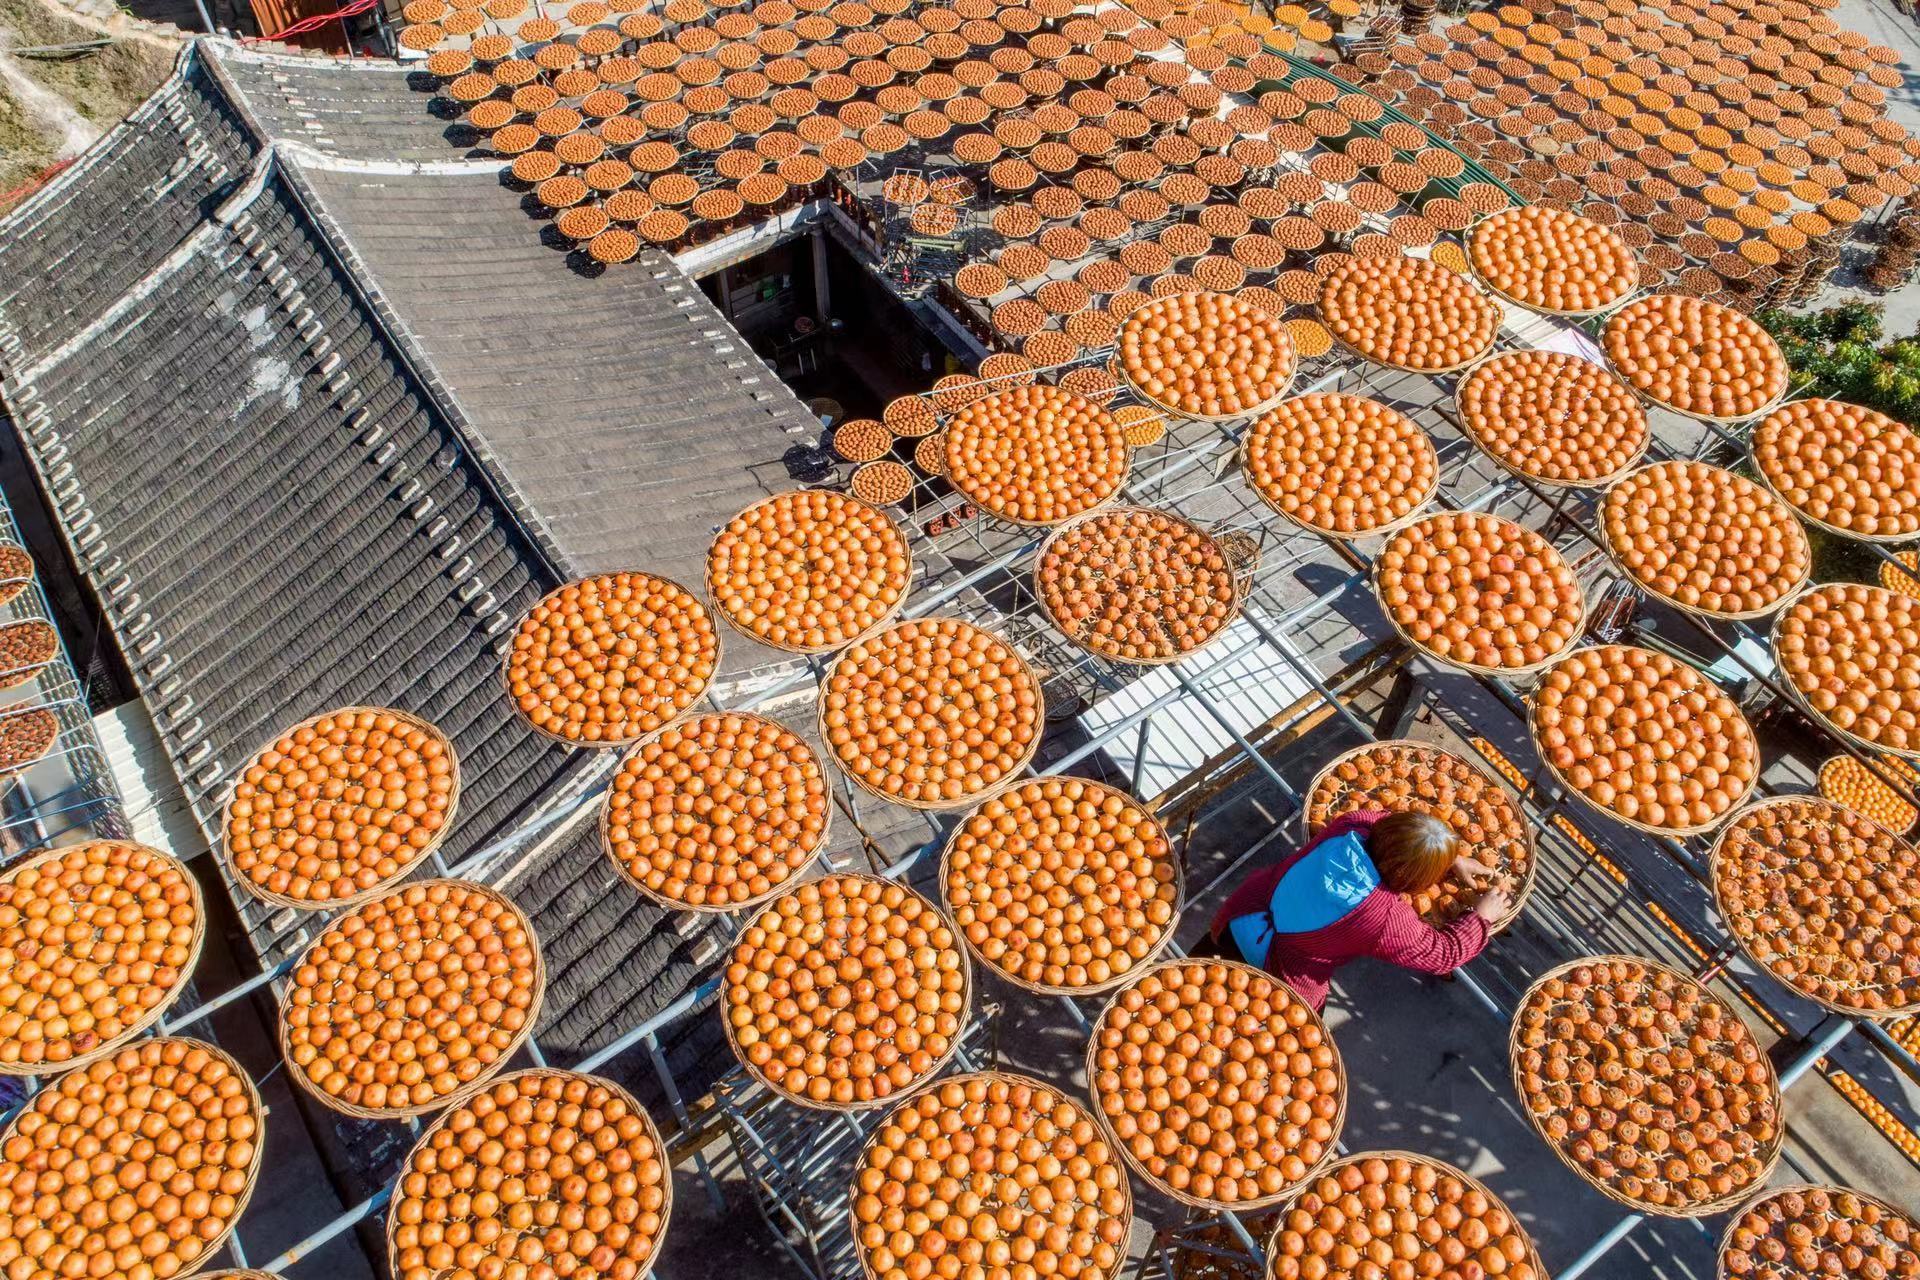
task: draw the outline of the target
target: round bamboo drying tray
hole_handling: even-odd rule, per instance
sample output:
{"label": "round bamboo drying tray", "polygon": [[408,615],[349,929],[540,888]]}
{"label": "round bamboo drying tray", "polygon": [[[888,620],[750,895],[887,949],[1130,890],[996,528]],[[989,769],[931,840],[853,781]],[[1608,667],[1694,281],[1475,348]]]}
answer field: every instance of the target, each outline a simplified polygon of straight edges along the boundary
{"label": "round bamboo drying tray", "polygon": [[199,1274],[199,1280],[281,1280],[276,1273],[247,1269],[240,1270],[225,1270]]}
{"label": "round bamboo drying tray", "polygon": [[30,659],[17,667],[0,669],[0,690],[11,689],[31,682],[55,662],[61,652],[57,630],[48,622],[38,618],[30,618],[0,625],[0,635],[15,633],[38,635],[44,639],[45,656]]}
{"label": "round bamboo drying tray", "polygon": [[[964,1083],[974,1079],[993,1080],[997,1079],[1043,1091],[1088,1114],[1099,1127],[1096,1110],[1073,1101],[1066,1090],[1022,1073],[1002,1070],[984,1070],[957,1074],[940,1083]],[[871,1267],[866,1250],[859,1242],[859,1225],[849,1196],[848,1215],[854,1240],[854,1253],[859,1260],[863,1280],[882,1280]],[[1130,1183],[1124,1174],[1128,1166],[1123,1161],[1116,1161],[1122,1172],[1118,1187],[1125,1206],[1122,1218],[1124,1236],[1131,1231],[1134,1205]],[[1115,1280],[1126,1266],[1126,1255],[1123,1247],[1113,1268],[1101,1276],[1089,1269],[1081,1274],[1087,1280]],[[878,1139],[880,1126],[863,1143],[855,1168],[856,1172],[867,1165],[869,1155]]]}
{"label": "round bamboo drying tray", "polygon": [[1300,815],[1302,833],[1311,840],[1317,833],[1311,822],[1314,800],[1324,786],[1334,785],[1331,775],[1341,764],[1380,748],[1393,748],[1426,751],[1451,757],[1481,776],[1490,787],[1498,792],[1511,811],[1526,854],[1525,867],[1518,873],[1520,881],[1510,911],[1488,926],[1488,933],[1500,933],[1519,917],[1533,888],[1538,867],[1538,854],[1533,826],[1524,817],[1517,802],[1505,784],[1463,756],[1433,744],[1411,739],[1387,739],[1354,748],[1333,757],[1316,772],[1305,791],[1306,802]]}
{"label": "round bamboo drying tray", "polygon": [[[670,1227],[673,1204],[672,1166],[667,1157],[667,1148],[650,1114],[629,1092],[613,1081],[604,1077],[559,1069],[539,1067],[497,1076],[486,1083],[491,1085],[531,1078],[579,1079],[604,1088],[643,1120],[662,1166],[661,1185],[665,1199],[659,1212],[660,1220],[648,1258],[636,1274],[635,1280],[644,1280],[652,1271]],[[389,1204],[385,1230],[387,1257],[391,1260],[400,1257],[394,1238],[401,1198],[396,1184],[411,1168],[413,1154],[422,1149],[458,1108],[450,1107],[422,1132],[401,1165]]]}
{"label": "round bamboo drying tray", "polygon": [[[1742,807],[1731,814],[1708,850],[1709,877],[1716,907],[1729,935],[1759,970],[1808,1001],[1841,1016],[1871,1021],[1892,1021],[1911,1015],[1920,1007],[1920,991],[1908,1005],[1878,1010],[1844,1005],[1804,989],[1798,984],[1776,974],[1771,966],[1750,949],[1750,931],[1735,921],[1740,918],[1731,909],[1727,900],[1721,868],[1725,844],[1736,823],[1745,816],[1770,809],[1805,803],[1826,804],[1846,810],[1844,805],[1818,796],[1793,795],[1765,798]],[[1861,814],[1855,814],[1901,844],[1907,844],[1904,838]]]}
{"label": "round bamboo drying tray", "polygon": [[1339,1158],[1339,1136],[1344,1127],[1350,1090],[1349,1079],[1338,1045],[1321,1016],[1278,978],[1243,962],[1225,959],[1194,960],[1178,957],[1159,961],[1128,974],[1124,986],[1131,986],[1151,975],[1190,965],[1236,969],[1256,974],[1285,991],[1290,999],[1302,1003],[1334,1054],[1334,1069],[1339,1080],[1338,1108],[1331,1123],[1333,1135],[1319,1159],[1313,1162],[1300,1179],[1276,1193],[1246,1200],[1225,1201],[1203,1198],[1177,1189],[1147,1171],[1134,1154],[1130,1145],[1120,1139],[1102,1104],[1095,1084],[1098,1038],[1120,992],[1114,991],[1094,1022],[1083,1060],[1091,1111],[1107,1145],[1119,1152],[1126,1166],[1156,1191],[1187,1207],[1213,1212],[1251,1212],[1268,1208],[1290,1197]]}
{"label": "round bamboo drying tray", "polygon": [[1653,397],[1636,386],[1631,378],[1617,365],[1605,342],[1605,327],[1610,327],[1617,313],[1632,301],[1664,296],[1656,292],[1642,293],[1603,313],[1607,316],[1607,325],[1603,328],[1599,346],[1610,372],[1647,406],[1663,410],[1696,420],[1728,427],[1738,426],[1769,414],[1783,402],[1792,386],[1790,376],[1781,390],[1763,406],[1745,414],[1727,416],[1684,410]]}
{"label": "round bamboo drying tray", "polygon": [[[1550,487],[1589,490],[1609,488],[1639,467],[1653,439],[1650,423],[1638,446],[1621,466],[1606,475],[1589,479],[1570,480],[1548,477],[1516,466],[1491,448],[1463,411],[1460,401],[1461,389],[1478,367],[1506,353],[1488,352],[1472,363],[1455,384],[1450,397],[1453,423],[1479,451],[1503,470],[1519,478]],[[1618,380],[1611,370],[1596,363],[1596,367]]]}
{"label": "round bamboo drying tray", "polygon": [[[1323,1177],[1368,1159],[1403,1159],[1415,1164],[1434,1169],[1457,1179],[1482,1195],[1492,1204],[1506,1208],[1505,1202],[1478,1180],[1452,1164],[1410,1151],[1389,1148],[1358,1152],[1327,1162],[1313,1177]],[[1266,1241],[1268,1257],[1276,1256],[1279,1233],[1285,1228],[1286,1213],[1297,1199],[1306,1192],[1314,1178],[1310,1178],[1286,1196],[1273,1231]],[[1544,1280],[1548,1275],[1531,1234],[1519,1227],[1517,1215],[1507,1208],[1508,1214],[1527,1243],[1530,1263],[1536,1276]]]}
{"label": "round bamboo drying tray", "polygon": [[245,768],[235,775],[221,809],[221,835],[218,847],[222,863],[231,878],[253,896],[272,904],[307,911],[324,911],[363,904],[401,882],[442,844],[454,826],[461,790],[460,763],[450,737],[429,721],[399,709],[367,706],[342,707],[308,717],[271,738],[248,757],[249,765],[283,736],[332,716],[363,712],[387,714],[438,737],[445,746],[451,778],[444,821],[440,830],[393,874],[365,890],[344,897],[313,901],[291,897],[265,889],[241,872],[233,860],[228,833],[231,825],[235,791]]}
{"label": "round bamboo drying tray", "polygon": [[1437,467],[1435,477],[1429,484],[1417,504],[1404,515],[1382,524],[1355,531],[1343,532],[1310,523],[1284,510],[1260,488],[1248,482],[1257,497],[1279,517],[1306,531],[1330,538],[1352,541],[1363,538],[1389,535],[1405,528],[1430,513],[1426,509],[1438,492],[1439,486]]}
{"label": "round bamboo drying tray", "polygon": [[1015,782],[1032,761],[1041,735],[1038,726],[1045,723],[1044,685],[1039,674],[1030,661],[1011,640],[956,617],[938,615],[909,620],[917,622],[957,621],[992,635],[1011,652],[1033,685],[1036,709],[1036,731],[1020,757],[1000,780],[978,791],[948,802],[932,803],[887,794],[847,769],[831,746],[825,722],[825,693],[846,654],[853,646],[873,639],[902,624],[899,620],[869,631],[841,650],[822,674],[819,686],[820,696],[816,701],[816,728],[825,747],[823,759],[829,761],[846,777],[862,790],[879,800],[926,812],[941,812],[977,804]]}
{"label": "round bamboo drying tray", "polygon": [[[1720,611],[1684,603],[1654,588],[1629,566],[1612,542],[1603,519],[1598,532],[1609,559],[1622,574],[1642,590],[1678,610],[1707,620],[1742,621],[1758,619],[1781,610],[1797,596],[1810,580],[1812,569],[1811,556],[1805,569],[1784,593],[1772,604],[1758,609],[1734,612]],[[1651,463],[1619,475],[1608,487],[1609,491],[1617,485],[1662,463]],[[1768,486],[1762,485],[1791,516],[1797,514]],[[1604,494],[1600,502],[1603,507],[1606,499]]]}
{"label": "round bamboo drying tray", "polygon": [[[1579,648],[1590,612],[1584,589],[1579,590],[1580,606],[1578,622],[1568,639],[1559,650],[1537,662],[1514,667],[1492,667],[1443,656],[1413,638],[1404,628],[1382,598],[1379,577],[1381,557],[1375,556],[1369,568],[1369,582],[1381,607],[1383,615],[1398,638],[1435,662],[1475,674],[1495,678],[1515,679],[1539,673]],[[1403,527],[1395,532],[1405,532]]]}
{"label": "round bamboo drying tray", "polygon": [[[1169,510],[1131,505],[1112,505],[1086,512],[1055,525],[1037,550],[1033,568],[1034,594],[1050,624],[1075,645],[1100,657],[1130,666],[1161,666],[1183,661],[1205,650],[1219,640],[1238,617],[1244,602],[1246,587],[1237,574],[1233,574],[1234,598],[1227,617],[1220,627],[1198,644],[1171,656],[1139,658],[1125,657],[1105,651],[1085,642],[1068,629],[1053,611],[1044,592],[1039,589],[1041,568],[1059,538],[1081,524],[1097,518],[1138,513],[1160,515],[1185,527],[1218,549],[1219,541],[1201,527]],[[1223,560],[1228,559],[1221,548]]]}
{"label": "round bamboo drying tray", "polygon": [[[201,1275],[205,1266],[214,1258],[236,1228],[258,1184],[265,1153],[266,1113],[255,1083],[230,1055],[216,1045],[187,1037],[156,1037],[150,1043],[162,1044],[171,1042],[190,1045],[223,1062],[244,1085],[255,1124],[254,1155],[241,1190],[234,1198],[234,1206],[225,1226],[215,1237],[202,1241],[202,1250],[197,1261],[183,1265],[174,1275],[174,1280],[182,1280]],[[21,1118],[33,1108],[33,1100],[28,1100],[13,1116],[0,1134],[0,1147],[15,1137]],[[50,1096],[60,1085],[56,1080],[37,1096]]]}
{"label": "round bamboo drying tray", "polygon": [[[1883,546],[1894,546],[1912,543],[1919,534],[1913,532],[1893,534],[1867,534],[1842,528],[1811,515],[1788,500],[1779,490],[1753,452],[1751,438],[1748,439],[1749,456],[1753,461],[1754,479],[1771,493],[1799,519],[1812,526],[1833,536],[1854,541]],[[1784,399],[1773,406],[1776,411]]]}
{"label": "round bamboo drying tray", "polygon": [[0,784],[38,763],[52,751],[64,731],[53,711],[47,707],[36,704],[10,706],[0,711],[0,721],[37,716],[44,717],[41,723],[51,725],[52,732],[41,742],[34,744],[31,755],[23,755],[9,762],[0,759]]}
{"label": "round bamboo drying tray", "polygon": [[25,548],[13,543],[0,544],[0,558],[6,557],[10,553],[16,552],[25,560],[27,567],[25,575],[16,577],[0,576],[0,605],[4,605],[19,597],[35,579],[34,562]]}
{"label": "round bamboo drying tray", "polygon": [[[1592,1176],[1547,1135],[1539,1120],[1526,1105],[1521,1079],[1518,1011],[1528,1004],[1542,984],[1586,965],[1623,961],[1668,974],[1698,988],[1736,1022],[1740,1021],[1729,1005],[1689,975],[1664,963],[1635,955],[1609,954],[1585,957],[1560,964],[1541,974],[1521,997],[1509,1026],[1508,1053],[1511,1077],[1521,1111],[1545,1146],[1589,1187],[1615,1203],[1639,1213],[1668,1218],[1701,1218],[1726,1211],[1749,1197],[1750,1192],[1737,1193],[1682,1208],[1659,1205],[1625,1196]],[[1757,1060],[1763,1065],[1779,1120],[1774,1137],[1761,1157],[1762,1166],[1755,1185],[1763,1184],[1781,1157],[1785,1135],[1784,1100],[1776,1069],[1769,1056],[1762,1051]]]}
{"label": "round bamboo drying tray", "polygon": [[[532,1034],[544,1002],[547,977],[539,941],[529,918],[508,896],[484,884],[442,877],[437,877],[394,887],[388,892],[399,893],[413,888],[442,884],[486,892],[509,908],[530,939],[533,952],[533,995],[524,1025],[492,1065],[484,1068],[480,1075],[446,1095],[407,1107],[370,1108],[350,1103],[318,1087],[292,1056],[285,1001],[280,1003],[276,1020],[278,1049],[289,1075],[309,1094],[332,1110],[363,1120],[389,1120],[413,1118],[456,1105],[495,1079]],[[295,967],[308,966],[331,928],[346,918],[343,912],[308,946]]]}
{"label": "round bamboo drying tray", "polygon": [[1124,445],[1127,461],[1122,473],[1122,481],[1114,487],[1114,491],[1091,506],[1059,521],[1033,521],[1010,515],[998,510],[954,481],[950,462],[946,477],[949,483],[967,501],[977,507],[981,514],[1017,527],[1031,529],[1052,529],[1067,520],[1103,511],[1113,505],[1125,489],[1124,476],[1131,468],[1132,445]]}
{"label": "round bamboo drying tray", "polygon": [[[772,649],[796,655],[813,656],[835,652],[861,638],[857,635],[839,643],[815,647],[794,646],[749,632],[725,609],[718,604],[710,553],[704,575],[709,609],[742,637]],[[887,627],[898,617],[911,591],[914,562],[910,540],[900,532],[898,523],[881,508],[834,489],[823,490],[868,508],[885,519],[899,539],[900,550],[906,561],[905,575],[908,582],[891,607],[867,630],[871,631]],[[792,490],[756,501],[737,513],[723,525],[723,529],[742,517],[802,490]]]}
{"label": "round bamboo drying tray", "polygon": [[[155,1025],[191,980],[202,952],[206,931],[206,911],[201,888],[191,871],[179,860],[157,850],[130,841],[96,840],[87,845],[100,844],[139,850],[172,865],[188,888],[194,917],[194,928],[187,959],[180,967],[180,976],[160,1002],[116,1037],[60,1063],[0,1062],[0,1076],[55,1076],[92,1063],[112,1054]],[[74,845],[50,849],[8,868],[0,877],[0,883],[12,884],[23,871],[42,866],[74,851]]]}
{"label": "round bamboo drying tray", "polygon": [[1498,335],[1498,325],[1486,344],[1462,360],[1445,366],[1427,368],[1398,363],[1380,358],[1362,351],[1337,333],[1327,324],[1323,314],[1322,323],[1336,344],[1361,361],[1395,371],[1420,375],[1437,376],[1460,372],[1485,359],[1491,352]]}
{"label": "round bamboo drying tray", "polygon": [[1824,585],[1842,585],[1838,584],[1812,584],[1783,600],[1769,629],[1768,642],[1769,651],[1775,662],[1781,685],[1797,709],[1805,716],[1846,742],[1866,751],[1884,753],[1907,759],[1920,759],[1920,745],[1903,749],[1866,739],[1848,729],[1843,729],[1815,708],[1782,663],[1779,650],[1780,628],[1790,610],[1802,597]]}
{"label": "round bamboo drying tray", "polygon": [[[1852,755],[1844,752],[1824,760],[1816,777],[1816,789],[1820,798],[1828,800],[1877,823],[1904,840],[1920,818],[1911,803],[1870,771]],[[1864,775],[1863,785],[1878,788],[1885,793],[1884,802],[1898,805],[1907,811],[1908,819],[1904,826],[1896,827],[1867,812],[1865,808],[1842,799],[1837,793],[1841,784],[1831,778],[1848,765],[1856,765]],[[1874,760],[1874,764],[1892,764],[1888,771],[1898,777],[1910,774],[1905,780],[1910,789],[1920,787],[1920,773],[1898,759]]]}
{"label": "round bamboo drying tray", "polygon": [[[1073,778],[1092,789],[1119,796],[1145,813],[1160,830],[1168,845],[1167,859],[1174,870],[1175,896],[1172,919],[1161,936],[1133,966],[1105,982],[1076,986],[1052,986],[1020,978],[978,952],[962,930],[956,926],[955,931],[968,952],[1000,979],[1017,988],[1042,996],[1088,996],[1110,991],[1146,971],[1172,942],[1186,904],[1184,866],[1182,860],[1173,852],[1171,838],[1147,806],[1127,793],[1087,779]],[[942,847],[937,872],[942,905],[951,917],[951,907],[947,895],[954,842],[980,805],[962,816]],[[1026,781],[1040,781],[1055,777],[1065,780],[1068,775],[1043,775]],[[997,796],[1018,782],[999,789],[980,803]]]}
{"label": "round bamboo drying tray", "polygon": [[[1152,395],[1136,382],[1116,357],[1120,382],[1144,403],[1178,419],[1217,424],[1231,423],[1263,414],[1288,397],[1300,363],[1297,351],[1281,320],[1262,309],[1256,307],[1271,318],[1286,337],[1290,363],[1282,387],[1272,396],[1258,404],[1232,414],[1210,415],[1186,411]],[[1189,291],[1151,300],[1150,305],[1173,299],[1188,299],[1203,296],[1203,291]]]}
{"label": "round bamboo drying tray", "polygon": [[[1553,765],[1540,741],[1537,719],[1537,702],[1529,696],[1528,733],[1536,754],[1561,789],[1595,813],[1646,834],[1667,837],[1682,837],[1703,834],[1718,827],[1743,806],[1757,784],[1758,776],[1736,797],[1723,814],[1704,824],[1681,827],[1658,827],[1624,815],[1593,801],[1577,788]],[[1592,649],[1605,646],[1586,645],[1570,650],[1562,659]],[[1741,717],[1751,735],[1752,729],[1743,712]]]}
{"label": "round bamboo drying tray", "polygon": [[[719,996],[719,1012],[728,1047],[752,1078],[781,1099],[813,1110],[831,1112],[862,1112],[891,1107],[919,1094],[936,1081],[960,1049],[972,1011],[974,988],[969,949],[945,912],[934,901],[895,881],[863,873],[835,872],[834,879],[876,883],[888,887],[898,887],[919,900],[931,918],[945,924],[954,936],[954,949],[960,961],[962,999],[958,1026],[945,1051],[938,1056],[918,1080],[874,1100],[843,1103],[810,1099],[773,1082],[750,1063],[739,1042],[729,1013],[728,988],[723,971]],[[783,885],[783,892],[792,892],[799,886]]]}
{"label": "round bamboo drying tray", "polygon": [[[642,733],[619,739],[610,738],[593,741],[564,737],[536,724],[520,711],[511,691],[512,645],[510,641],[502,653],[500,664],[501,685],[519,723],[536,735],[568,747],[594,750],[626,748],[646,735]],[[633,573],[676,588],[698,604],[700,597],[675,580],[643,570],[631,570],[589,575],[590,579],[616,576],[621,572]],[[712,660],[715,675],[719,672],[724,658],[724,632],[721,626],[711,626],[714,641]],[[711,675],[692,692],[687,704],[691,706],[704,696],[715,676]],[[549,592],[535,607],[577,583],[580,579]],[[531,614],[522,614],[522,622]]]}
{"label": "round bamboo drying tray", "polygon": [[1716,1280],[1742,1280],[1727,1269],[1726,1258],[1732,1244],[1732,1239],[1742,1217],[1766,1201],[1790,1192],[1824,1191],[1830,1194],[1845,1194],[1875,1205],[1888,1215],[1912,1223],[1920,1229],[1919,1222],[1881,1198],[1847,1187],[1796,1182],[1790,1182],[1765,1188],[1729,1208],[1730,1218],[1720,1236],[1716,1249]]}
{"label": "round bamboo drying tray", "polygon": [[1784,390],[1766,405],[1748,414],[1736,416],[1717,416],[1699,412],[1686,411],[1656,399],[1632,384],[1613,363],[1610,356],[1608,362],[1609,370],[1647,407],[1673,413],[1680,416],[1731,429],[1750,423],[1771,413],[1785,401],[1788,391]]}
{"label": "round bamboo drying tray", "polygon": [[[763,894],[726,906],[686,903],[656,892],[648,887],[613,853],[610,828],[610,785],[598,808],[597,825],[601,852],[624,880],[643,896],[672,910],[720,916],[758,907],[790,888],[812,866],[826,846],[831,833],[833,805],[828,802],[819,838],[802,864],[790,870],[788,876]],[[636,742],[622,758],[621,764],[667,732],[713,714],[722,714],[792,732],[788,727],[768,717],[747,711],[685,713]],[[824,789],[831,791],[824,760],[816,755]]]}
{"label": "round bamboo drying tray", "polygon": [[1507,304],[1544,316],[1574,320],[1584,320],[1607,314],[1618,307],[1634,300],[1641,292],[1638,267],[1636,262],[1634,285],[1620,299],[1589,310],[1574,310],[1556,309],[1525,301],[1498,288],[1482,274],[1469,252],[1468,259],[1469,268],[1478,284],[1491,296]]}
{"label": "round bamboo drying tray", "polygon": [[[1629,248],[1628,255],[1632,278],[1626,291],[1619,297],[1589,309],[1557,309],[1529,302],[1500,289],[1481,271],[1473,252],[1474,244],[1486,222],[1509,210],[1502,210],[1476,218],[1464,237],[1468,268],[1477,284],[1491,296],[1524,310],[1551,317],[1581,320],[1606,315],[1632,302],[1641,293],[1643,273],[1636,255]],[[1617,239],[1619,235],[1610,228],[1603,228]]]}

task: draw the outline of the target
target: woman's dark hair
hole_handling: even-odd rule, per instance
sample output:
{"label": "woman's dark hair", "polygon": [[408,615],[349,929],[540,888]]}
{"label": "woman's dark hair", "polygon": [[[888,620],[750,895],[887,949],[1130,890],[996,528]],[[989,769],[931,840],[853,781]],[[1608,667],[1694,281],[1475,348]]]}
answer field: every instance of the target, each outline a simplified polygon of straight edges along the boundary
{"label": "woman's dark hair", "polygon": [[1445,822],[1429,815],[1413,812],[1394,812],[1373,825],[1367,841],[1369,853],[1385,888],[1398,893],[1416,893],[1432,887],[1444,878],[1458,854],[1459,839]]}

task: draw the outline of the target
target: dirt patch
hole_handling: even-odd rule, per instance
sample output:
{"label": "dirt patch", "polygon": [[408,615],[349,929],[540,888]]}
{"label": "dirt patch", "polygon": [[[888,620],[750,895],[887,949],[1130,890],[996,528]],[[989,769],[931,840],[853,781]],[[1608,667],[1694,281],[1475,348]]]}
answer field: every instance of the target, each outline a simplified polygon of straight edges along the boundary
{"label": "dirt patch", "polygon": [[[0,214],[10,206],[9,194],[59,160],[70,158],[82,143],[119,122],[167,77],[175,54],[165,42],[146,35],[112,38],[100,47],[64,51],[0,54],[6,62],[0,73]],[[61,45],[86,45],[103,38],[99,29],[62,15],[40,0],[0,0],[0,50],[32,50]]]}
{"label": "dirt patch", "polygon": [[[85,118],[105,127],[122,119],[158,86],[171,69],[173,54],[156,40],[123,38],[91,52],[17,55],[16,60],[29,76],[67,100]],[[89,42],[101,38],[95,29],[59,15],[38,0],[0,0],[0,47],[38,47]]]}

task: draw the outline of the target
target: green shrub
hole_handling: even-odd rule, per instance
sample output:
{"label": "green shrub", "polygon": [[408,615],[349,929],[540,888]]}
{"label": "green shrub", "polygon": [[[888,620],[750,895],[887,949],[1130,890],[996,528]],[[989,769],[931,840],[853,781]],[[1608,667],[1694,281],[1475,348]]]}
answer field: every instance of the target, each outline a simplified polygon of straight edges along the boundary
{"label": "green shrub", "polygon": [[1881,306],[1855,302],[1804,315],[1777,311],[1762,311],[1755,317],[1778,339],[1791,369],[1794,387],[1810,394],[1869,406],[1910,425],[1920,426],[1920,333],[1885,343]]}

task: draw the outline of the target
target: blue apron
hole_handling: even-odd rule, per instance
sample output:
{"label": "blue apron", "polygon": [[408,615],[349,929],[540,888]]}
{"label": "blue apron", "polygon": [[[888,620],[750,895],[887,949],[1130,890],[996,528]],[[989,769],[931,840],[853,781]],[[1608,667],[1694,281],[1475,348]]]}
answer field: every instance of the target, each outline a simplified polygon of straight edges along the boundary
{"label": "blue apron", "polygon": [[1273,939],[1279,934],[1307,933],[1333,924],[1357,907],[1381,882],[1362,839],[1352,831],[1321,843],[1291,867],[1276,885],[1265,911],[1249,913],[1229,921],[1229,932],[1244,961],[1263,967]]}

